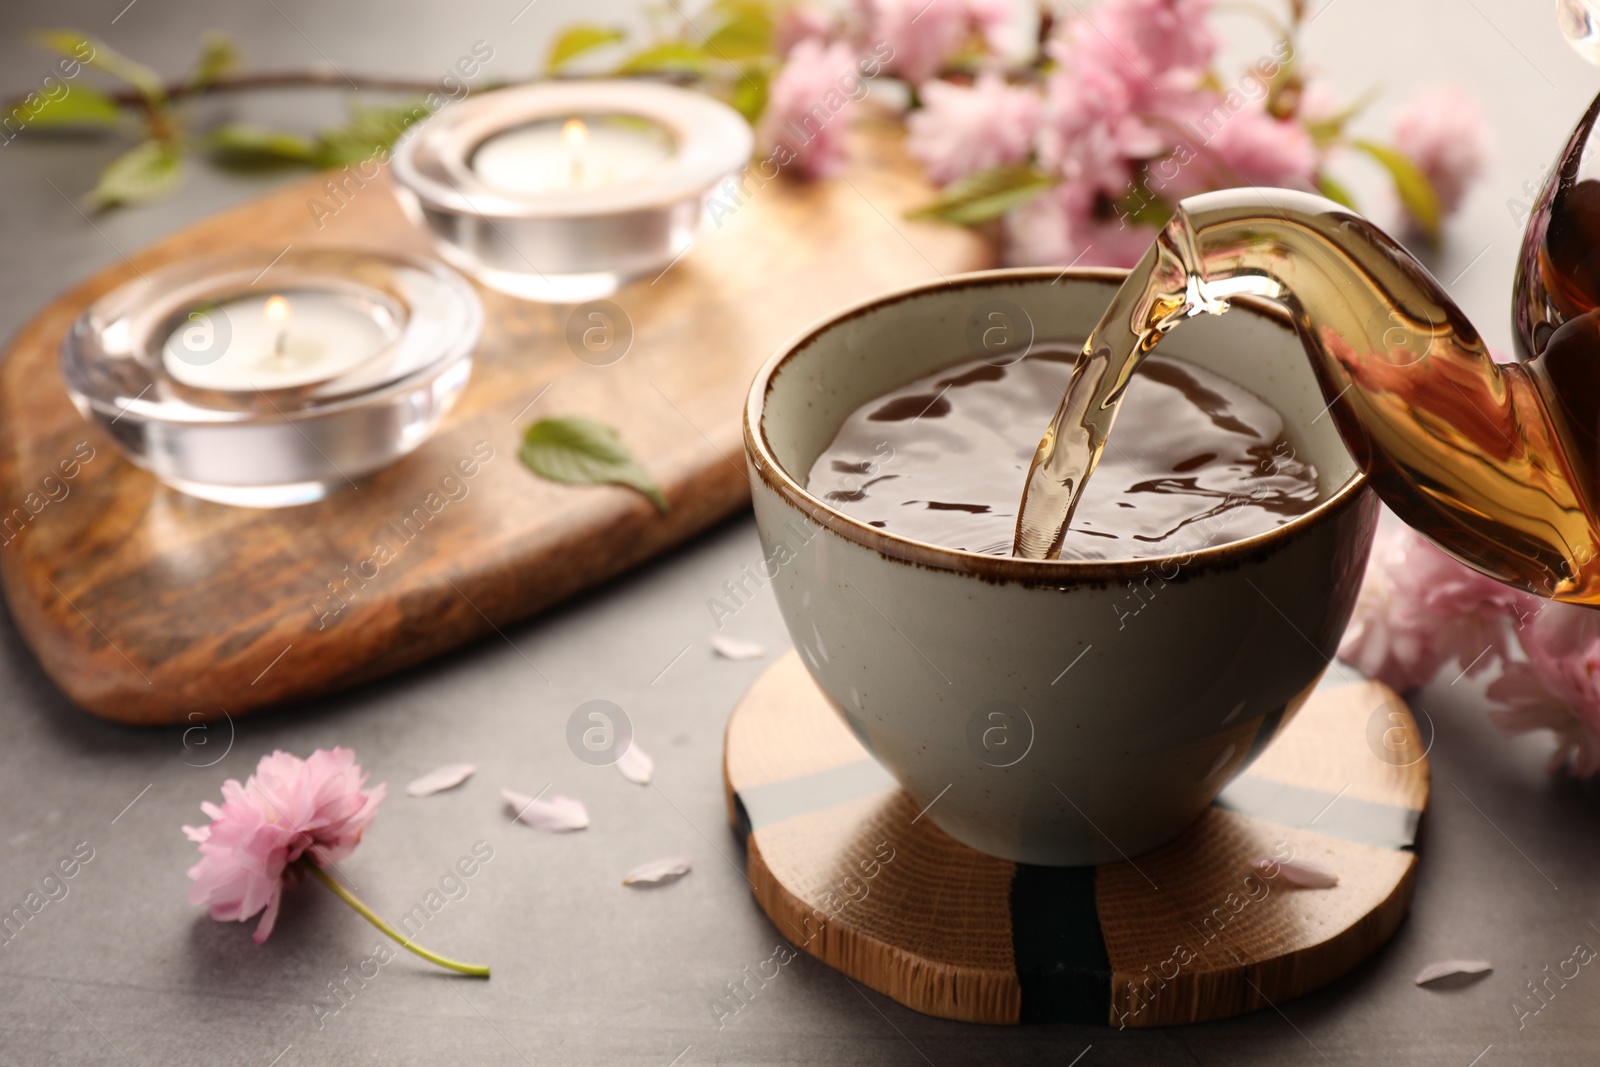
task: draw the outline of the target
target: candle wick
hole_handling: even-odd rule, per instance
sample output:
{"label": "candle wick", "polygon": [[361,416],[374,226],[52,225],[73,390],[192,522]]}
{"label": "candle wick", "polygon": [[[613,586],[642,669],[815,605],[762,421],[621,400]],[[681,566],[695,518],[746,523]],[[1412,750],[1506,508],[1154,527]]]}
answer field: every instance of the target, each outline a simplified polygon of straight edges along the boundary
{"label": "candle wick", "polygon": [[570,170],[571,183],[575,186],[582,185],[584,167],[582,154],[575,151],[571,159]]}
{"label": "candle wick", "polygon": [[274,347],[275,354],[280,360],[286,355],[287,339],[287,328],[278,330]]}

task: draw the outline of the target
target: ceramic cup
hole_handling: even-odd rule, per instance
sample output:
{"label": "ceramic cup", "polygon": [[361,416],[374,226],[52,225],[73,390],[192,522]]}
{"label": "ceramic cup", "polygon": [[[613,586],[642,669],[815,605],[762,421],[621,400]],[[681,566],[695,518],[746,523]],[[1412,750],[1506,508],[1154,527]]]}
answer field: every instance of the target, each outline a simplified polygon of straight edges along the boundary
{"label": "ceramic cup", "polygon": [[1137,855],[1176,836],[1262,751],[1315,687],[1349,618],[1375,529],[1377,502],[1339,438],[1289,318],[1266,305],[1239,300],[1229,314],[1192,321],[1163,340],[1160,351],[1243,384],[1277,408],[1320,476],[1324,500],[1272,532],[1182,555],[1129,561],[1031,561],[969,553],[903,538],[849,518],[804,489],[806,474],[850,412],[885,393],[959,362],[1042,341],[1082,341],[1122,282],[1119,270],[1010,270],[960,276],[871,299],[820,323],[775,354],[755,377],[743,423],[756,518],[779,608],[807,669],[856,736],[942,830],[971,847],[1011,860],[1046,865],[1094,864]]}

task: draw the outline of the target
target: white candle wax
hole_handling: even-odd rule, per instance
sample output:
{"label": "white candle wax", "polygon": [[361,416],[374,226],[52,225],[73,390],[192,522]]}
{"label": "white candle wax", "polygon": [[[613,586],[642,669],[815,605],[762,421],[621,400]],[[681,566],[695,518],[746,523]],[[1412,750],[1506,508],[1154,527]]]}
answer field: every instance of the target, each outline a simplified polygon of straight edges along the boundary
{"label": "white candle wax", "polygon": [[326,381],[348,373],[383,349],[392,340],[392,330],[367,307],[339,293],[300,289],[283,295],[250,295],[195,310],[168,336],[161,358],[170,376],[187,385],[214,390],[247,391],[285,389]]}
{"label": "white candle wax", "polygon": [[602,118],[585,121],[577,119],[544,121],[509,130],[486,140],[474,153],[470,164],[484,184],[512,194],[536,194],[613,186],[640,180],[674,153],[665,129],[645,120],[623,121]]}

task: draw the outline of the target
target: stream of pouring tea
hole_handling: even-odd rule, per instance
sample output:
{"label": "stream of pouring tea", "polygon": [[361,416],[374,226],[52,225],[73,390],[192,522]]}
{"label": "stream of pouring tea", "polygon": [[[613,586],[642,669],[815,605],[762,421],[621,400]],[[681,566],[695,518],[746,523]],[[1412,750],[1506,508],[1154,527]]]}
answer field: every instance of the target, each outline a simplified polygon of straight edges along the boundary
{"label": "stream of pouring tea", "polygon": [[1088,338],[1061,402],[1038,447],[1030,467],[1018,513],[1012,556],[1029,559],[1053,559],[1059,555],[1074,511],[1086,483],[1100,459],[1128,385],[1144,358],[1177,322],[1200,311],[1220,312],[1227,306],[1204,299],[1185,273],[1180,284],[1168,287],[1161,284],[1171,273],[1161,269],[1178,258],[1168,250],[1169,231],[1165,231],[1133,270]]}

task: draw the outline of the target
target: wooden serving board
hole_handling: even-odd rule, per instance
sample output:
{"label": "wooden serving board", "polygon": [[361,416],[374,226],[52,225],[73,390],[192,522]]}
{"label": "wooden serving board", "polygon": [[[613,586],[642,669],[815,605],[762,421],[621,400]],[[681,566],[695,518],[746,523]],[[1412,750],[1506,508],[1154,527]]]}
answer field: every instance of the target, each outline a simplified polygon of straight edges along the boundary
{"label": "wooden serving board", "polygon": [[[976,852],[945,835],[868,755],[790,650],[758,679],[730,717],[725,740],[724,775],[731,823],[747,843],[748,875],[760,905],[789,943],[915,1010],[946,1018],[996,1024],[1066,1020],[1146,1027],[1217,1019],[1280,1003],[1331,982],[1374,953],[1397,929],[1409,906],[1417,857],[1411,849],[1429,794],[1427,758],[1410,712],[1392,691],[1374,681],[1316,692],[1250,768],[1181,837],[1149,853],[1100,867],[1048,868],[1015,863]],[[1268,877],[1253,872],[1253,860],[1292,852],[1339,875],[1333,889],[1292,889],[1280,870]]]}
{"label": "wooden serving board", "polygon": [[[241,712],[346,687],[407,667],[518,620],[639,564],[748,505],[740,426],[744,393],[760,362],[808,324],[856,300],[902,284],[993,265],[985,242],[957,228],[905,221],[903,212],[931,195],[893,131],[860,131],[847,178],[810,185],[779,181],[755,187],[662,276],[637,282],[612,297],[634,324],[633,347],[613,366],[593,366],[577,358],[564,337],[571,308],[531,304],[483,290],[487,321],[470,386],[439,432],[408,459],[314,505],[275,511],[237,509],[184,497],[130,464],[70,406],[56,363],[61,339],[82,308],[138,271],[225,249],[259,247],[264,268],[286,246],[341,245],[428,253],[425,238],[403,218],[384,176],[345,196],[338,214],[326,218],[326,174],[313,177],[190,227],[97,274],[51,303],[13,338],[0,369],[0,573],[14,619],[48,673],[74,701],[98,715],[131,723],[172,723]],[[673,504],[666,517],[629,489],[563,487],[536,479],[516,459],[521,427],[553,414],[588,414],[617,428]],[[451,500],[439,485],[475,448],[493,455]],[[370,580],[346,581],[381,544],[395,556]],[[421,506],[428,521],[414,538],[399,524]],[[323,203],[321,228],[309,204]]]}

